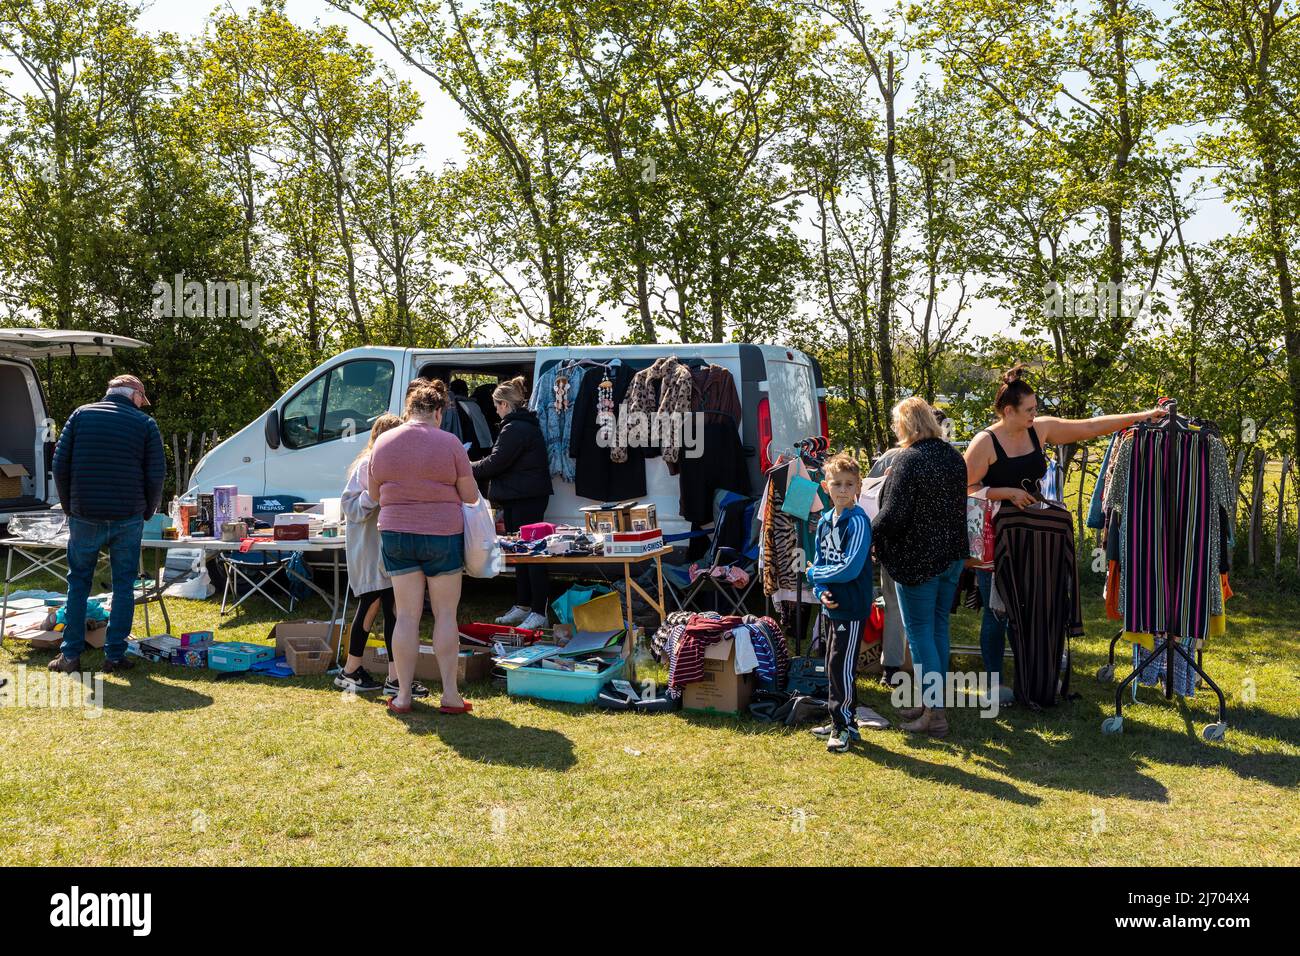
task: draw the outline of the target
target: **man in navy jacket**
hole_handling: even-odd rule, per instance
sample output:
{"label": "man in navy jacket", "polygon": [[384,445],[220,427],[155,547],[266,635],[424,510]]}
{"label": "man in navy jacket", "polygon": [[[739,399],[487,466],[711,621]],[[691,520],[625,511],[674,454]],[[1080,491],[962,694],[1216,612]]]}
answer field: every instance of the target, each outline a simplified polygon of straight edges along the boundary
{"label": "man in navy jacket", "polygon": [[133,375],[120,375],[110,380],[104,400],[79,407],[70,416],[61,433],[54,453],[53,472],[61,503],[69,518],[68,591],[61,653],[48,665],[51,670],[69,673],[80,670],[80,655],[85,645],[86,606],[99,553],[106,547],[110,557],[113,597],[105,643],[105,673],[132,667],[124,655],[134,613],[134,584],[139,568],[143,523],[157,512],[161,502],[165,465],[163,443],[155,420],[138,409],[149,404],[142,382]]}

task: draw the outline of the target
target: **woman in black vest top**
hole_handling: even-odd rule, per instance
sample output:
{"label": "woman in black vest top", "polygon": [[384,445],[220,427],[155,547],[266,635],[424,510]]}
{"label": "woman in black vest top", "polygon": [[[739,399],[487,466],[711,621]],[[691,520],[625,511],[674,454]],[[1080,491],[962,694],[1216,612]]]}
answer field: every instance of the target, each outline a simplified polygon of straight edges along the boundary
{"label": "woman in black vest top", "polygon": [[[995,400],[996,423],[977,434],[965,452],[969,493],[987,488],[987,498],[1023,508],[1031,504],[1047,468],[1044,446],[1048,444],[1070,444],[1106,435],[1137,423],[1165,416],[1163,409],[1077,420],[1037,416],[1037,395],[1023,377],[1025,366],[1019,363],[1005,374]],[[987,672],[1000,678],[1007,624],[989,609],[992,575],[989,570],[976,570],[976,578],[984,606],[980,638],[982,658]]]}

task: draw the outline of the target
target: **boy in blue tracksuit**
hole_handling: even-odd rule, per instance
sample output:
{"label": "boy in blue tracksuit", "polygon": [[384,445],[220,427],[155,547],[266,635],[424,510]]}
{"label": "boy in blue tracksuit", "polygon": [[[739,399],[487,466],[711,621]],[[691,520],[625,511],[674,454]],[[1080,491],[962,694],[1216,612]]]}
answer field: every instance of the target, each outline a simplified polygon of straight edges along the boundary
{"label": "boy in blue tracksuit", "polygon": [[806,575],[832,624],[831,636],[826,649],[831,724],[813,729],[814,735],[827,738],[827,751],[844,753],[858,733],[856,722],[856,670],[859,647],[874,598],[870,521],[857,502],[862,487],[859,464],[852,456],[842,453],[831,458],[825,465],[823,485],[835,506],[824,512],[817,527],[815,557]]}

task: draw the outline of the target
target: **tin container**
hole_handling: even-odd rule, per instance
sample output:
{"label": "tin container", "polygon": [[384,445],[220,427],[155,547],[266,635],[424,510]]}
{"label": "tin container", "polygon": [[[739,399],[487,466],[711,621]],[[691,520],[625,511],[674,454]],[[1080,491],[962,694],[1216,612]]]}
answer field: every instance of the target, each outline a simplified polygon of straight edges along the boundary
{"label": "tin container", "polygon": [[242,540],[247,534],[247,524],[243,521],[228,521],[222,524],[221,539],[224,542],[237,542]]}

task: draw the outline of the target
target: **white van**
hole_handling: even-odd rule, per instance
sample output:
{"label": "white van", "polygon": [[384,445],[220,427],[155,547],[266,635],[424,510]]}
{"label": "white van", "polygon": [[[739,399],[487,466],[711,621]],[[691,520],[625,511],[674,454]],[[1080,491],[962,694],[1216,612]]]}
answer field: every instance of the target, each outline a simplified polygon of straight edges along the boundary
{"label": "white van", "polygon": [[[292,495],[311,502],[341,494],[349,466],[367,440],[371,424],[383,413],[401,414],[406,384],[417,376],[465,380],[471,387],[523,375],[531,386],[546,369],[566,359],[620,360],[637,371],[668,355],[726,366],[735,378],[742,406],[741,441],[750,464],[752,487],[757,490],[770,455],[804,438],[827,433],[825,394],[820,365],[805,353],[775,345],[732,344],[654,345],[634,346],[442,349],[366,347],[347,350],[317,367],[291,387],[268,412],[210,451],[195,467],[187,495],[222,485],[236,485],[241,493],[256,495]],[[679,477],[670,474],[661,457],[647,459],[647,500],[655,504],[661,527],[670,533],[689,529],[679,514]],[[555,490],[546,518],[555,523],[582,524],[579,508],[594,502],[576,497],[573,484],[553,478]]]}
{"label": "white van", "polygon": [[115,349],[143,348],[147,343],[131,338],[86,331],[12,328],[0,330],[0,464],[20,464],[28,475],[20,480],[21,495],[0,500],[0,525],[6,525],[12,515],[30,511],[47,510],[59,501],[52,471],[53,456],[58,428],[49,415],[35,364],[37,360],[50,358],[71,359],[90,356],[111,356]]}

